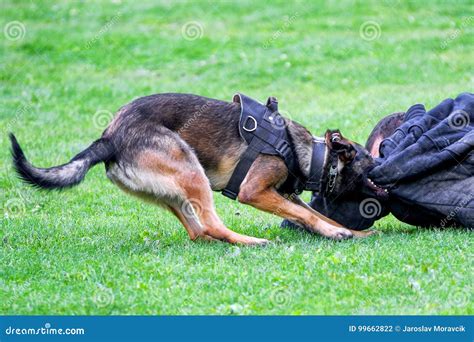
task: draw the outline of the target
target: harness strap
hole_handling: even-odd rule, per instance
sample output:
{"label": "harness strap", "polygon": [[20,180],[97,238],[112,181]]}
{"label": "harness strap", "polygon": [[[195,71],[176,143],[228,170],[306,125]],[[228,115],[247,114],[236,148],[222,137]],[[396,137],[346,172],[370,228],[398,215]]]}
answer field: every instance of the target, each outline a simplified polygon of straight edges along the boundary
{"label": "harness strap", "polygon": [[239,128],[241,134],[248,144],[246,151],[242,154],[241,158],[234,171],[226,187],[222,192],[225,196],[233,199],[237,198],[241,184],[245,178],[252,164],[258,156],[260,154],[278,155],[284,160],[290,172],[294,170],[297,162],[287,136],[286,127],[279,127],[274,123],[278,120],[284,120],[278,112],[278,108],[276,99],[272,97],[268,98],[266,106],[258,103],[242,94],[238,94],[234,97],[234,101],[240,102],[242,110]]}
{"label": "harness strap", "polygon": [[262,143],[257,138],[253,138],[246,150],[243,154],[232,175],[226,187],[222,192],[223,195],[229,198],[234,200],[237,198],[240,188],[241,184],[245,178],[251,166],[260,153]]}
{"label": "harness strap", "polygon": [[323,172],[327,157],[326,153],[327,147],[325,141],[322,139],[316,139],[316,137],[313,141],[313,147],[309,178],[306,180],[305,187],[306,190],[317,191],[321,191],[322,184]]}
{"label": "harness strap", "polygon": [[239,132],[248,145],[235,168],[229,181],[222,193],[225,196],[235,200],[239,193],[241,185],[253,163],[259,154],[275,155],[283,158],[288,170],[288,177],[278,190],[284,193],[294,193],[298,194],[305,190],[315,191],[321,193],[330,194],[334,189],[338,175],[338,157],[336,151],[329,151],[324,139],[314,138],[309,177],[305,177],[301,172],[297,157],[292,145],[291,139],[284,124],[281,128],[275,123],[285,121],[278,112],[276,98],[269,97],[266,107],[240,93],[233,97],[235,102],[241,103],[241,117],[239,123]]}

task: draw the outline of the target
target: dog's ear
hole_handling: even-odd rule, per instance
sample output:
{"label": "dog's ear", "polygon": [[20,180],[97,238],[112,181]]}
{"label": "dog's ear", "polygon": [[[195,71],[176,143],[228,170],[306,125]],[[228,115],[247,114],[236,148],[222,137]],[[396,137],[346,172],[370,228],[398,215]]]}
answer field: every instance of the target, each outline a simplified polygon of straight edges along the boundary
{"label": "dog's ear", "polygon": [[339,130],[327,130],[325,136],[326,144],[330,151],[335,151],[338,155],[340,160],[347,164],[352,161],[355,157],[357,153],[356,149],[354,147],[352,142],[347,139],[343,137]]}

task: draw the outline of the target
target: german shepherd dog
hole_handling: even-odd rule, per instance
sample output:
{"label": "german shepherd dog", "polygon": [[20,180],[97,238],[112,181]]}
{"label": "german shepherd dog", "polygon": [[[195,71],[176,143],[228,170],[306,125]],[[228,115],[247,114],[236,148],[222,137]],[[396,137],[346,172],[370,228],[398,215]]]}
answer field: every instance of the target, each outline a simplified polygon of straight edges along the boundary
{"label": "german shepherd dog", "polygon": [[[238,126],[241,109],[239,103],[222,101],[189,94],[168,93],[142,97],[122,107],[98,140],[65,164],[49,168],[38,168],[28,162],[14,135],[10,134],[14,167],[22,181],[43,189],[61,189],[79,184],[90,168],[104,161],[107,177],[125,192],[169,209],[180,221],[186,229],[191,239],[219,240],[243,245],[265,245],[269,240],[242,235],[227,228],[216,213],[213,202],[212,190],[222,190],[228,182],[241,156],[248,145],[239,135]],[[366,236],[372,233],[349,230],[311,208],[297,196],[284,196],[277,191],[288,175],[288,169],[280,157],[260,154],[253,163],[240,188],[238,198],[240,202],[293,221],[311,231],[336,240]],[[313,135],[298,123],[285,119],[301,171],[307,176],[311,161]],[[337,142],[328,140],[329,131],[326,136],[327,149],[338,148],[338,168],[347,169],[349,173],[358,167],[351,164],[357,154],[368,164],[371,159],[363,147],[344,138]],[[338,186],[345,187],[343,176]]]}

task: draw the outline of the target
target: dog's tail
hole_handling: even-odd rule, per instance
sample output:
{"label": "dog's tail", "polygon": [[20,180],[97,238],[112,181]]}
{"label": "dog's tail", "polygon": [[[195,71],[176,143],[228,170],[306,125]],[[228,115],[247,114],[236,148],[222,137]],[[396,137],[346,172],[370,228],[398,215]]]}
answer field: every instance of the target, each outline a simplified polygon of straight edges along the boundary
{"label": "dog's tail", "polygon": [[28,162],[19,144],[14,135],[10,132],[9,137],[11,141],[11,150],[13,161],[13,165],[19,177],[25,182],[39,188],[46,189],[61,189],[71,187],[80,183],[84,178],[89,169],[98,163],[109,160],[114,156],[114,148],[111,142],[107,139],[101,138],[92,143],[89,147],[77,155],[67,163],[62,165],[49,168],[38,168]]}

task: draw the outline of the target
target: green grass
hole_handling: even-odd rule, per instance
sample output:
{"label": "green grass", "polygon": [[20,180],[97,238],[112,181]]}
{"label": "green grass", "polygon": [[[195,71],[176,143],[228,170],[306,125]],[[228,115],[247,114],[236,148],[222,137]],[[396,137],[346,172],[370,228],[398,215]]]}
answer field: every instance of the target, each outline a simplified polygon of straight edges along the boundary
{"label": "green grass", "polygon": [[[8,130],[16,134],[30,160],[39,166],[62,164],[99,136],[104,127],[98,110],[113,112],[133,98],[159,92],[187,92],[228,100],[238,91],[264,101],[268,95],[278,96],[282,112],[305,125],[318,136],[328,128],[339,128],[347,137],[363,143],[377,120],[388,113],[405,110],[418,101],[430,106],[464,91],[472,91],[474,82],[472,1],[393,2],[389,0],[356,5],[345,1],[325,3],[249,2],[227,3],[199,2],[157,4],[153,1],[128,2],[2,1],[0,5],[1,42],[0,97],[0,201],[2,205],[0,253],[0,314],[473,314],[473,234],[464,230],[425,230],[403,224],[390,217],[375,224],[382,234],[363,240],[332,242],[307,233],[280,229],[278,219],[215,194],[217,210],[227,225],[236,231],[273,240],[273,244],[264,248],[237,247],[221,243],[190,242],[184,229],[171,214],[123,194],[106,179],[102,165],[92,169],[81,186],[59,193],[37,192],[18,182],[10,168]],[[16,42],[5,38],[4,26],[15,20],[23,23],[27,34]],[[358,30],[366,21],[375,21],[381,29],[378,39],[363,40]],[[203,29],[201,38],[186,41],[182,34],[182,26],[196,20]]]}

